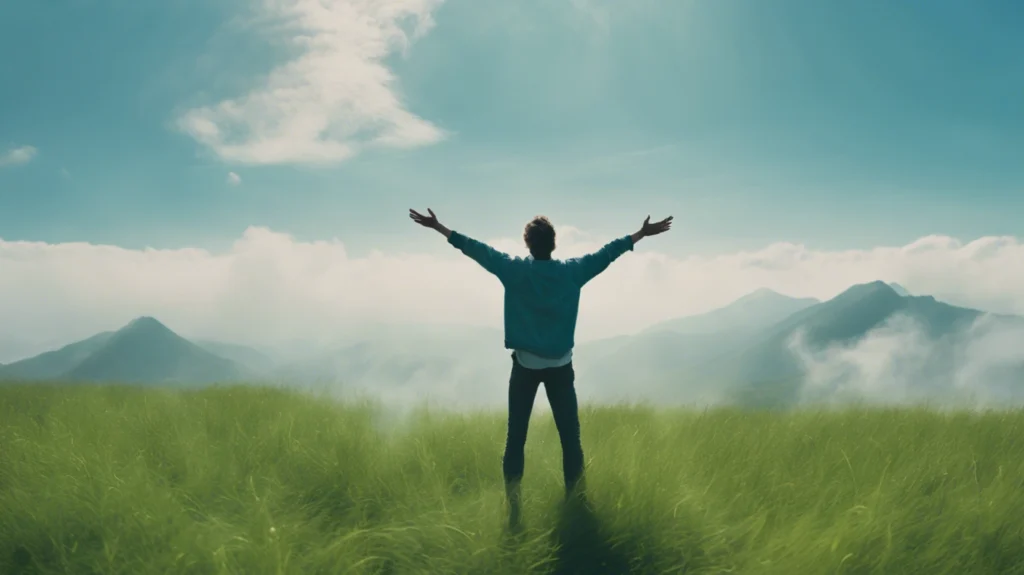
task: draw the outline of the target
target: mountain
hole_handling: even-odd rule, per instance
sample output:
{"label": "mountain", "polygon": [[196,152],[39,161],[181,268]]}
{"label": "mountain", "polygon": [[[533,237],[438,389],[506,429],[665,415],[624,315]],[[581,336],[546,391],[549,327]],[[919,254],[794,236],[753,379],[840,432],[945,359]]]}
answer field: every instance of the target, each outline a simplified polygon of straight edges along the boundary
{"label": "mountain", "polygon": [[245,370],[233,361],[216,355],[181,337],[152,317],[139,317],[110,336],[104,344],[67,372],[63,378],[80,381],[143,383],[168,383],[199,384],[241,380],[245,378]]}
{"label": "mountain", "polygon": [[0,379],[44,380],[60,378],[86,358],[100,348],[113,336],[114,332],[103,332],[53,351],[46,352],[33,357],[8,364],[0,367]]}
{"label": "mountain", "polygon": [[6,337],[0,336],[0,365],[9,364],[17,361],[34,356],[46,351],[52,350],[64,344],[64,340],[52,341],[44,341],[36,339],[25,339],[14,337]]}
{"label": "mountain", "polygon": [[179,336],[153,317],[139,317],[115,332],[105,332],[40,355],[0,367],[0,379],[15,380],[60,380],[156,384],[164,383],[198,384],[245,379],[253,374],[238,363],[215,354]]}
{"label": "mountain", "polygon": [[[750,344],[723,363],[718,373],[719,379],[738,385],[734,395],[738,403],[761,405],[788,405],[795,401],[806,372],[798,354],[794,352],[794,345],[811,354],[837,346],[849,345],[896,318],[902,319],[921,331],[920,336],[931,345],[951,345],[957,337],[963,337],[984,312],[942,303],[929,296],[902,296],[888,284],[878,281],[852,287],[832,299],[800,311],[765,330]],[[935,357],[935,361],[942,361],[943,357]]]}
{"label": "mountain", "polygon": [[[654,325],[633,336],[620,336],[579,345],[574,355],[577,360],[579,378],[598,396],[609,400],[628,399],[632,393],[641,396],[672,396],[694,401],[714,401],[721,393],[717,372],[722,359],[740,351],[748,340],[766,328],[800,311],[821,303],[814,298],[793,298],[768,289],[761,289],[744,296],[724,307],[702,314],[673,319]],[[680,385],[681,381],[686,382],[684,391]]]}
{"label": "mountain", "polygon": [[708,314],[673,320],[631,336],[621,336],[578,346],[576,351],[578,388],[591,397],[607,400],[635,399],[677,403],[725,403],[761,407],[782,407],[796,404],[809,396],[808,382],[814,377],[815,390],[830,393],[837,389],[865,384],[903,387],[893,393],[927,396],[957,391],[955,378],[983,379],[982,385],[995,385],[1003,395],[1024,394],[1024,338],[1024,318],[994,315],[937,301],[932,296],[906,296],[889,284],[878,281],[853,286],[825,302],[798,301],[763,289]]}
{"label": "mountain", "polygon": [[794,313],[820,303],[816,298],[793,298],[766,288],[763,288],[744,296],[724,307],[702,314],[672,319],[647,328],[645,332],[656,332],[671,331],[682,334],[701,334],[720,333],[728,331],[755,331],[777,322]]}
{"label": "mountain", "polygon": [[[979,391],[991,398],[1024,396],[1024,318],[994,315],[937,301],[932,296],[909,296],[887,283],[879,281],[853,286],[826,302],[790,297],[761,289],[722,308],[701,315],[670,320],[639,333],[583,343],[573,352],[580,401],[642,400],[663,403],[726,403],[757,407],[785,407],[831,394],[860,393],[867,384],[870,392],[930,398],[948,392]],[[223,381],[262,381],[370,395],[385,402],[441,399],[446,405],[503,402],[511,360],[499,329],[458,326],[345,326],[342,337],[316,342],[298,342],[275,362],[263,351],[223,342],[187,341],[153,318],[143,317],[113,333],[106,333],[0,368],[0,378],[195,384]]]}

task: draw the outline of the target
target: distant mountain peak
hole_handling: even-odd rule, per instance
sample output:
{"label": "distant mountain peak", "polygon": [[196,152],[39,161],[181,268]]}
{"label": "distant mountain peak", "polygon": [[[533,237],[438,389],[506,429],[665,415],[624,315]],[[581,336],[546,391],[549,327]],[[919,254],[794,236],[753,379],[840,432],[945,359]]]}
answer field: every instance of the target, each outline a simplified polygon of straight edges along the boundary
{"label": "distant mountain peak", "polygon": [[157,345],[161,346],[186,344],[193,345],[158,320],[150,316],[141,316],[131,321],[113,333],[110,342],[135,342],[134,345]]}
{"label": "distant mountain peak", "polygon": [[118,331],[118,333],[166,333],[175,334],[172,330],[155,318],[151,316],[142,316],[132,320]]}
{"label": "distant mountain peak", "polygon": [[153,317],[144,315],[133,320],[115,333],[105,344],[68,371],[65,377],[71,380],[155,383],[175,381],[184,384],[193,384],[236,379],[242,371],[238,363],[215,354],[182,337]]}
{"label": "distant mountain peak", "polygon": [[837,299],[847,297],[861,297],[877,295],[899,295],[895,289],[885,282],[880,280],[876,280],[871,282],[860,284],[855,284],[834,298]]}
{"label": "distant mountain peak", "polygon": [[164,326],[161,322],[155,318],[151,316],[141,316],[134,319],[128,323],[126,327],[139,326]]}
{"label": "distant mountain peak", "polygon": [[790,300],[813,299],[811,298],[797,298],[783,294],[766,287],[762,287],[741,297],[736,300],[730,305],[734,305],[743,302],[762,302],[774,300],[782,301],[783,300]]}
{"label": "distant mountain peak", "polygon": [[889,282],[888,284],[896,293],[902,297],[907,297],[913,295],[909,291],[900,284],[895,282]]}
{"label": "distant mountain peak", "polygon": [[782,294],[771,289],[763,287],[747,294],[725,306],[705,313],[666,320],[647,328],[648,332],[669,330],[679,333],[717,333],[734,329],[754,330],[758,327],[777,322],[790,315],[821,302],[813,297],[797,298]]}
{"label": "distant mountain peak", "polygon": [[745,300],[750,300],[770,298],[775,298],[786,297],[776,291],[766,287],[762,287],[741,297],[736,301]]}

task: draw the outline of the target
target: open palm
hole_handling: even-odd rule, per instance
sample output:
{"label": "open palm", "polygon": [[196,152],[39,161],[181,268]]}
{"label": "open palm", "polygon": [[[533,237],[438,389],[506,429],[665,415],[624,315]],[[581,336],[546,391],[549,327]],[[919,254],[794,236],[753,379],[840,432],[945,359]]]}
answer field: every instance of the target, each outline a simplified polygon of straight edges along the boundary
{"label": "open palm", "polygon": [[658,222],[650,223],[650,215],[644,221],[641,231],[644,236],[651,236],[663,233],[670,229],[673,218],[672,215]]}
{"label": "open palm", "polygon": [[433,229],[437,229],[439,225],[439,222],[436,216],[432,210],[428,208],[429,216],[424,215],[412,209],[408,210],[410,211],[409,217],[415,222],[425,227]]}

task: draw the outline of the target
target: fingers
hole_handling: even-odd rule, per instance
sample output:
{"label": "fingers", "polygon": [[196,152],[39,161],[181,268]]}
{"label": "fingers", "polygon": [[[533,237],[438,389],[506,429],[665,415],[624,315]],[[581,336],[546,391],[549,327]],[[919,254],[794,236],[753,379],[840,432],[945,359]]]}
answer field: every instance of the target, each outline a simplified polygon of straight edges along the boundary
{"label": "fingers", "polygon": [[670,216],[662,220],[651,225],[651,235],[656,235],[670,230],[673,218],[673,216]]}
{"label": "fingers", "polygon": [[[652,225],[662,225],[670,223],[673,219],[673,216],[668,216],[668,217]],[[650,224],[650,216],[649,214],[645,220],[644,219],[644,224],[646,225]]]}
{"label": "fingers", "polygon": [[436,219],[436,216],[432,210],[428,208],[429,217],[422,214],[413,209],[409,210],[411,218],[416,219],[418,218],[423,220],[427,220]]}
{"label": "fingers", "polygon": [[410,209],[409,217],[416,223],[422,225],[427,225],[430,219],[414,210]]}

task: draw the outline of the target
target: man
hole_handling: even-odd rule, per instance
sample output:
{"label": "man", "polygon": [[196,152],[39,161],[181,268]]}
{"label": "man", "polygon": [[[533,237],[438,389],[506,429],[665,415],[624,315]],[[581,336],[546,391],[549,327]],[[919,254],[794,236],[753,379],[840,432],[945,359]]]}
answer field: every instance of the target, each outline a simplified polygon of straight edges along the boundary
{"label": "man", "polygon": [[524,451],[530,415],[539,384],[543,382],[561,442],[566,496],[582,495],[584,463],[572,362],[575,329],[581,288],[644,237],[660,234],[670,229],[672,217],[651,224],[649,215],[638,232],[612,241],[593,254],[561,261],[551,257],[556,245],[554,228],[546,217],[538,216],[526,225],[523,237],[531,255],[526,258],[512,257],[444,226],[429,208],[428,217],[410,209],[410,218],[418,224],[437,231],[446,237],[451,245],[460,250],[498,278],[504,287],[504,313],[505,347],[512,350],[512,367],[508,392],[508,423],[503,469],[511,523],[519,523],[520,484],[524,468]]}

